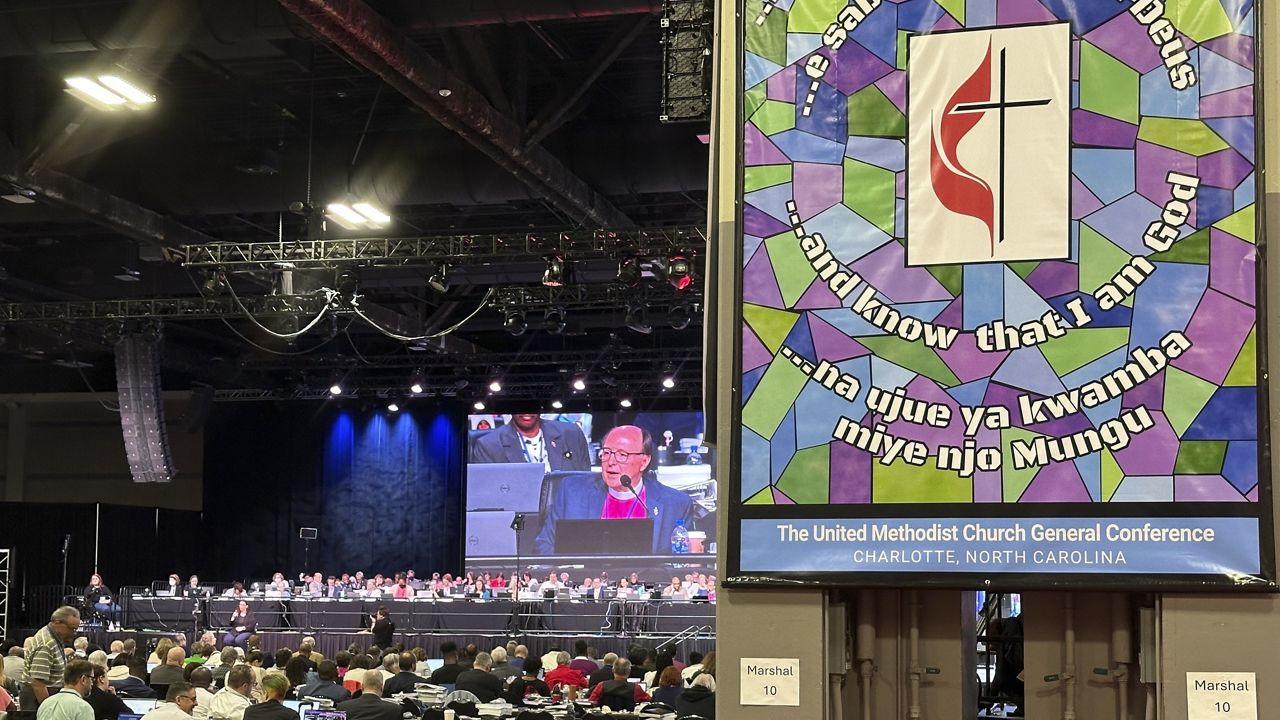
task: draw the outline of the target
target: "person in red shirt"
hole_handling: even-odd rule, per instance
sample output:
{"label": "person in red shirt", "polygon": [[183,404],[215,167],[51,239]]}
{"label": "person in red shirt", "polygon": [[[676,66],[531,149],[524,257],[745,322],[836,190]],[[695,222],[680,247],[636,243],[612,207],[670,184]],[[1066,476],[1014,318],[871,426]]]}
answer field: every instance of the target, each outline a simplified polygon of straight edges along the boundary
{"label": "person in red shirt", "polygon": [[586,689],[587,683],[582,673],[570,667],[571,657],[567,652],[561,651],[556,656],[556,668],[545,674],[544,680],[548,686],[553,689],[561,685],[566,685],[576,689]]}
{"label": "person in red shirt", "polygon": [[[627,658],[618,658],[613,665],[613,679],[598,683],[592,688],[589,699],[595,705],[607,704],[613,710],[633,710],[636,704],[649,701],[652,697],[642,688],[640,683],[632,683],[629,679],[632,669],[632,663]],[[628,699],[627,686],[630,686],[629,703]],[[614,697],[623,702],[611,701]]]}

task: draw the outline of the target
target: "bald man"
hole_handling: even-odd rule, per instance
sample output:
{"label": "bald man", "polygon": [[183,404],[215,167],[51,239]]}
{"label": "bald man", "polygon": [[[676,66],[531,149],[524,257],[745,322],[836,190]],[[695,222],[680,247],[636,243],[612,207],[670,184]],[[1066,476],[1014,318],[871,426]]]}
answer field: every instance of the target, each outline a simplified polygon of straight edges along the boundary
{"label": "bald man", "polygon": [[[651,548],[634,548],[634,553],[671,554],[670,537],[678,519],[689,523],[692,502],[687,494],[663,485],[648,473],[652,466],[656,450],[651,436],[647,430],[634,425],[619,425],[606,434],[600,450],[601,474],[585,473],[570,475],[563,478],[546,509],[543,527],[535,540],[536,553],[552,555],[555,551],[557,522],[562,519],[638,519],[649,517],[654,520]],[[582,548],[581,552],[590,552],[598,548]]]}

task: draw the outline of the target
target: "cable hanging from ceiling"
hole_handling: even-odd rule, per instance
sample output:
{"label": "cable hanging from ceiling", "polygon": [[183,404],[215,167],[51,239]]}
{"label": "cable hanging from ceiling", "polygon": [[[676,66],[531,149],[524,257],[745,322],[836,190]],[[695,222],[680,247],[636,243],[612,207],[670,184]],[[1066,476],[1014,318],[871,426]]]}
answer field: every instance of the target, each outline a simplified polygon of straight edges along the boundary
{"label": "cable hanging from ceiling", "polygon": [[352,297],[351,307],[355,314],[376,330],[388,337],[404,342],[416,342],[431,339],[436,339],[453,333],[480,313],[488,304],[495,291],[489,288],[474,310],[455,324],[438,332],[416,336],[408,336],[397,333],[383,326],[371,318],[362,311],[359,304],[363,296],[357,294]]}

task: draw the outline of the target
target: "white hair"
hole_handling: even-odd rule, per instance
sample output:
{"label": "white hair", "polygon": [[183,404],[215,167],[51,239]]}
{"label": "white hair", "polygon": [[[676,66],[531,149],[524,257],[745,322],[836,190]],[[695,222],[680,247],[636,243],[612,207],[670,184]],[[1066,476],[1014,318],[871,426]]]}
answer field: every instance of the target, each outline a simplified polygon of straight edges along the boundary
{"label": "white hair", "polygon": [[715,692],[715,680],[713,676],[705,672],[703,673],[699,673],[692,681],[691,686],[696,687],[703,687],[712,692]]}

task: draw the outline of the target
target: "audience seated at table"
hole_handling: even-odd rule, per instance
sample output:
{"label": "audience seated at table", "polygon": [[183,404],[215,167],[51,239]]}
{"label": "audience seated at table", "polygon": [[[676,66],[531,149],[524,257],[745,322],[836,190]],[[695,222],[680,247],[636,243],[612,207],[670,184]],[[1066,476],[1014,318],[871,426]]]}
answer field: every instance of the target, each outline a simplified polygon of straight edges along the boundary
{"label": "audience seated at table", "polygon": [[378,672],[366,673],[362,685],[362,693],[357,697],[339,703],[335,708],[346,713],[346,720],[402,720],[401,706],[397,703],[386,702],[382,699],[384,688],[383,678]]}
{"label": "audience seated at table", "polygon": [[473,661],[473,668],[460,673],[456,682],[456,689],[462,691],[468,691],[476,695],[480,702],[491,702],[501,696],[504,688],[502,679],[490,673],[493,662],[490,653],[479,651]]}
{"label": "audience seated at table", "polygon": [[650,697],[640,684],[631,682],[630,677],[633,669],[629,660],[621,659],[614,661],[612,679],[600,683],[591,689],[589,699],[592,703],[610,708],[615,711],[630,711],[635,709],[636,704],[649,701]]}

